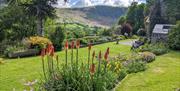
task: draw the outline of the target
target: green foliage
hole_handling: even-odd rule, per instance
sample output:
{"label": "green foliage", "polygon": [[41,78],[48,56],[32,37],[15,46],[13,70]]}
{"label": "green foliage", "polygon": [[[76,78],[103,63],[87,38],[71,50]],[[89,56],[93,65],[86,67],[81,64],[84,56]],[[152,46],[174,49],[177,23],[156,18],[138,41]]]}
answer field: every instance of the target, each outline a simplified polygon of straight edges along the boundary
{"label": "green foliage", "polygon": [[178,20],[180,20],[180,8],[179,10],[180,6],[180,0],[164,0],[166,7],[167,5],[166,12],[166,13],[168,17],[170,20],[170,22],[174,23]]}
{"label": "green foliage", "polygon": [[63,46],[62,45],[63,42],[65,38],[65,35],[63,30],[62,27],[58,26],[58,28],[57,26],[55,32],[50,35],[50,38],[56,50],[61,50]]}
{"label": "green foliage", "polygon": [[[125,21],[131,24],[133,28],[133,33],[136,34],[138,29],[141,27],[144,27],[144,14],[145,4],[139,4],[141,5],[133,4],[128,8],[128,11],[126,15],[126,18],[123,18],[125,17],[120,18],[119,23],[123,23],[121,22]],[[127,20],[124,20],[125,19]]]}
{"label": "green foliage", "polygon": [[121,16],[119,20],[118,21],[118,25],[121,25],[125,23],[126,21],[126,17],[125,16]]}
{"label": "green foliage", "polygon": [[2,36],[0,37],[4,37],[1,39],[13,40],[11,41],[17,40],[21,40],[25,37],[28,37],[36,34],[35,27],[36,27],[35,22],[35,18],[30,16],[27,16],[25,13],[25,9],[22,7],[18,5],[16,4],[18,3],[15,3],[11,5],[7,5],[9,6],[2,8],[4,9],[0,9],[0,27],[1,25],[0,29]]}
{"label": "green foliage", "polygon": [[112,36],[113,32],[112,30],[108,29],[104,29],[104,30],[101,35],[106,36]]}
{"label": "green foliage", "polygon": [[139,61],[133,61],[127,65],[126,68],[128,73],[135,73],[139,72],[144,71],[146,70],[146,66],[145,62]]}
{"label": "green foliage", "polygon": [[178,21],[175,27],[169,32],[168,39],[168,43],[169,47],[176,50],[180,50],[180,21]]}
{"label": "green foliage", "polygon": [[142,36],[146,36],[146,32],[145,29],[140,29],[137,31],[137,35]]}
{"label": "green foliage", "polygon": [[[54,90],[61,91],[101,91],[110,90],[114,88],[117,80],[121,80],[125,77],[125,73],[124,72],[120,72],[124,74],[120,74],[122,75],[117,74],[113,71],[109,70],[107,67],[108,62],[106,58],[102,59],[101,54],[100,52],[99,56],[98,64],[94,63],[94,61],[95,53],[92,57],[92,63],[90,64],[86,64],[86,62],[83,62],[78,59],[79,55],[78,56],[78,51],[74,59],[73,53],[74,55],[73,49],[71,49],[71,63],[69,64],[67,57],[69,56],[67,53],[68,49],[67,46],[69,45],[64,45],[66,46],[65,50],[66,54],[65,53],[66,58],[66,62],[65,65],[60,66],[62,67],[60,70],[59,65],[58,55],[55,60],[54,57],[54,52],[52,48],[50,48],[54,46],[50,45],[48,49],[49,49],[49,52],[47,54],[47,60],[46,62],[44,58],[46,54],[44,49],[41,53],[42,59],[43,71],[45,79],[41,86],[45,91],[50,91]],[[91,55],[90,54],[91,49],[88,49],[88,54],[89,52],[88,59]],[[107,54],[108,52],[107,58],[109,54],[109,51],[106,51]],[[80,64],[79,66],[79,62],[82,62],[81,66]],[[78,46],[77,48],[76,47],[77,51],[79,50]],[[75,59],[76,59],[76,61],[72,60]],[[74,47],[74,45],[70,47]],[[46,64],[47,62],[47,66],[46,68]],[[44,69],[47,68],[47,70]]]}
{"label": "green foliage", "polygon": [[161,43],[157,44],[146,44],[142,46],[138,49],[140,52],[145,52],[146,51],[151,52],[157,55],[160,55],[165,54],[169,51],[167,47],[165,47],[165,45]]}

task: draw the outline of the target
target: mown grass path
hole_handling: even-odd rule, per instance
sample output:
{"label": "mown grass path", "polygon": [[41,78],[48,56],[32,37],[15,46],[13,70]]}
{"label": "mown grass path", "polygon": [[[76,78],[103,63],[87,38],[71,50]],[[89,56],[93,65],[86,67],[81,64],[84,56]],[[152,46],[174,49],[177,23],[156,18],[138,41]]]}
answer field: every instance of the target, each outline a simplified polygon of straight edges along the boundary
{"label": "mown grass path", "polygon": [[[155,61],[149,64],[148,63],[148,68],[146,71],[133,74],[128,75],[117,88],[116,91],[180,91],[180,56],[180,52],[171,51],[170,53],[160,56],[157,57]],[[179,90],[176,89],[178,89],[179,87]]]}
{"label": "mown grass path", "polygon": [[[6,63],[2,65],[0,65],[0,91],[12,91],[14,87],[16,90],[17,91],[23,91],[24,86],[23,85],[23,80],[33,80],[37,79],[40,80],[42,69],[41,61],[41,57],[37,56],[39,57],[20,58],[18,59],[5,59]],[[108,43],[102,44],[94,46],[93,46],[92,50],[95,50],[97,54],[101,49],[103,53],[105,51],[107,47],[110,47],[110,56],[113,56],[119,54],[120,52],[129,53],[130,51],[130,46],[122,45],[116,45],[116,43],[115,42],[112,42]],[[79,54],[80,56],[81,62],[87,62],[87,48],[82,48],[79,50]],[[63,63],[65,58],[64,55],[65,54],[64,51],[60,51],[62,52],[57,52],[57,53],[60,57],[59,56],[60,62],[61,63]],[[126,40],[124,41],[128,41],[130,40]],[[70,57],[71,56],[67,57],[70,58]]]}

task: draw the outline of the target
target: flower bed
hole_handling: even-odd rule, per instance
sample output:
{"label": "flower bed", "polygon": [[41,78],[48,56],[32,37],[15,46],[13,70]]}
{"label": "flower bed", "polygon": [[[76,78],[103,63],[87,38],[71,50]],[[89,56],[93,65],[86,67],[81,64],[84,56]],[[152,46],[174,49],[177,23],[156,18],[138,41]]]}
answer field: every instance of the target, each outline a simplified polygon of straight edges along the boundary
{"label": "flower bed", "polygon": [[[54,53],[54,49],[53,45],[48,45],[48,47],[47,48],[42,50],[41,52],[43,69],[44,77],[44,81],[41,86],[44,90],[50,91],[54,90],[61,91],[67,91],[65,90],[72,91],[101,91],[110,90],[114,88],[116,84],[126,76],[126,74],[121,68],[121,64],[118,62],[110,62],[109,58],[108,58],[110,51],[109,47],[104,54],[100,51],[99,50],[98,54],[93,51],[92,53],[92,47],[90,43],[88,46],[88,57],[87,62],[80,61],[79,58],[78,52],[80,46],[80,42],[78,39],[76,42],[72,41],[70,45],[71,55],[71,60],[68,60],[67,52],[69,48],[69,45],[67,41],[65,43],[65,55],[66,55],[65,59],[65,63],[61,65],[59,65],[59,59],[57,55],[55,57]],[[98,56],[98,60],[95,59],[95,56]],[[47,56],[47,61],[46,60],[45,62],[45,56]],[[75,57],[74,59],[74,55],[75,53]],[[47,62],[47,66],[46,65],[46,61]]]}

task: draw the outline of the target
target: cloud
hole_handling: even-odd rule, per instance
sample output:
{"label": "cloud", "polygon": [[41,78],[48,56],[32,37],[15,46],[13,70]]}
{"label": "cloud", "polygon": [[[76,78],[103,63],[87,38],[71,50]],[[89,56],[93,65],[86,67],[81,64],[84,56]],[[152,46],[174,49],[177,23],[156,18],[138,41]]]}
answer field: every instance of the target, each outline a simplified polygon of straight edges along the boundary
{"label": "cloud", "polygon": [[[58,0],[58,5],[56,6],[65,7],[74,7],[72,6],[79,7],[88,6],[99,5],[103,5],[118,6],[125,6],[126,7],[130,5],[133,1],[133,0],[69,0],[67,4],[64,5],[63,0]],[[136,1],[139,3],[145,3],[146,0],[134,0]]]}

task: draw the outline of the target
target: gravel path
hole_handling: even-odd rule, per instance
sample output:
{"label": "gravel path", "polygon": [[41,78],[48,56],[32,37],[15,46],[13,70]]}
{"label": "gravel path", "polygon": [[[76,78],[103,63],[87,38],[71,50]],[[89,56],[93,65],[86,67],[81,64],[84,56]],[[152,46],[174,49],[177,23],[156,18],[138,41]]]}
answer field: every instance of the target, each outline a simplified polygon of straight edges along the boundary
{"label": "gravel path", "polygon": [[125,41],[122,42],[120,41],[119,40],[119,44],[127,45],[132,46],[132,45],[136,40],[137,42],[136,38],[135,40]]}

